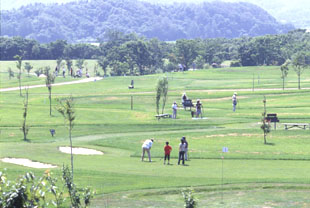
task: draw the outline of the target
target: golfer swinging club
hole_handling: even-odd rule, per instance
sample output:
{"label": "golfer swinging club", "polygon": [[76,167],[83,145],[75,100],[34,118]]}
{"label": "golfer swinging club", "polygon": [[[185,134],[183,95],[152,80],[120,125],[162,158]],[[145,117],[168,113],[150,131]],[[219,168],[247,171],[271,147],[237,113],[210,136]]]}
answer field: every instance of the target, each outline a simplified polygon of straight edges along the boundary
{"label": "golfer swinging club", "polygon": [[151,157],[150,151],[153,143],[154,142],[153,138],[151,139],[149,139],[144,142],[142,146],[142,153],[141,160],[143,163],[145,152],[145,150],[148,154],[149,162],[152,162]]}

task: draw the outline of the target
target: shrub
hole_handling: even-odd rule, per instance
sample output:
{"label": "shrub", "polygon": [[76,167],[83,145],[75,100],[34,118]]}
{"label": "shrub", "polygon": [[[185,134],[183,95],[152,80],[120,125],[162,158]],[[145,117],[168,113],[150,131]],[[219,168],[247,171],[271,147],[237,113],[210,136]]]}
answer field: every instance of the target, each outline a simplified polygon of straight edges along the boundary
{"label": "shrub", "polygon": [[184,189],[183,191],[182,189],[182,193],[184,200],[184,204],[185,202],[184,207],[187,208],[195,208],[197,205],[197,198],[196,200],[193,194],[194,191],[191,189]]}
{"label": "shrub", "polygon": [[240,60],[234,60],[236,61],[231,61],[230,66],[231,67],[241,67],[242,65]]}
{"label": "shrub", "polygon": [[[50,207],[51,204],[55,207],[68,207],[63,204],[66,200],[66,196],[70,195],[71,203],[71,207],[79,208],[82,207],[87,207],[90,205],[90,201],[94,193],[88,188],[83,189],[79,192],[72,180],[71,174],[68,167],[63,166],[63,177],[59,184],[58,179],[53,177],[49,170],[45,171],[44,175],[38,179],[33,173],[29,172],[22,176],[17,178],[16,182],[9,181],[4,173],[0,172],[0,208],[25,207]],[[63,188],[65,183],[67,190]],[[83,201],[81,201],[81,196],[83,197]]]}

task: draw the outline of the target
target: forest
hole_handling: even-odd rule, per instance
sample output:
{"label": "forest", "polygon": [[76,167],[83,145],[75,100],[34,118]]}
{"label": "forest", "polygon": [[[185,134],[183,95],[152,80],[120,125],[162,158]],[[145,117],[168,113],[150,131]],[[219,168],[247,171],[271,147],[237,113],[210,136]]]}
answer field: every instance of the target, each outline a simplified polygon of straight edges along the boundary
{"label": "forest", "polygon": [[112,75],[124,75],[128,74],[139,75],[149,74],[176,70],[177,66],[181,63],[185,70],[191,68],[203,68],[211,66],[215,64],[219,66],[223,61],[230,60],[232,66],[282,65],[286,60],[290,59],[296,54],[302,52],[304,55],[306,64],[310,66],[310,33],[305,30],[298,29],[284,34],[253,37],[246,37],[230,39],[225,38],[189,39],[180,39],[174,42],[167,42],[156,39],[147,39],[134,33],[126,34],[122,32],[113,30],[107,32],[104,38],[99,45],[85,44],[79,43],[75,44],[71,44],[63,40],[59,40],[48,43],[41,44],[37,41],[18,37],[9,38],[5,37],[0,37],[1,60],[14,60],[14,55],[21,55],[25,60],[67,59],[96,59],[106,76],[108,69]]}
{"label": "forest", "polygon": [[295,28],[291,24],[281,24],[274,18],[264,10],[254,4],[246,3],[206,2],[196,4],[190,3],[162,4],[154,4],[142,1],[126,0],[117,1],[111,0],[102,1],[100,0],[93,0],[91,1],[85,1],[71,2],[63,4],[44,4],[38,3],[7,11],[2,11],[1,18],[1,26],[2,36],[20,36],[26,38],[33,39],[43,43],[59,40],[66,40],[71,43],[84,42],[98,42],[97,40],[103,39],[107,30],[117,30],[126,33],[130,33],[134,32],[141,36],[148,38],[157,38],[163,41],[174,41],[180,39],[209,38],[231,38],[247,36],[259,36],[269,34],[274,34],[285,33]]}

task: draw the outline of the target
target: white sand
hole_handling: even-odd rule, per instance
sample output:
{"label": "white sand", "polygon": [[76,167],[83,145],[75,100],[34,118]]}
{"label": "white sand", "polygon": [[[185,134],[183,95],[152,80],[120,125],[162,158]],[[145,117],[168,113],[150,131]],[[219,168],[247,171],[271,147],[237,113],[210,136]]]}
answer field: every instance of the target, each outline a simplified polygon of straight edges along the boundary
{"label": "white sand", "polygon": [[4,158],[0,160],[3,161],[1,162],[16,164],[16,165],[20,165],[33,168],[46,168],[44,169],[50,168],[54,168],[58,167],[50,164],[46,164],[38,162],[35,162],[28,159],[20,158]]}
{"label": "white sand", "polygon": [[[73,154],[82,155],[103,155],[103,152],[91,149],[85,148],[72,148],[72,152]],[[59,151],[63,152],[64,153],[71,154],[71,148],[69,147],[59,147]]]}

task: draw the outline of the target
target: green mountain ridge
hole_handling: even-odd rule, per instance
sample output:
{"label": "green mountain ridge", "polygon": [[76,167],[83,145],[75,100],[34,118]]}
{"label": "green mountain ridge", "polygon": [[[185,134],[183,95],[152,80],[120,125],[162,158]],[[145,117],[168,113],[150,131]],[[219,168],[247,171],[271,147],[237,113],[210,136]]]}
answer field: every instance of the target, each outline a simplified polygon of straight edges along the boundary
{"label": "green mountain ridge", "polygon": [[154,4],[143,1],[129,0],[116,1],[112,0],[102,1],[99,0],[71,2],[62,4],[35,4],[22,7],[16,10],[2,11],[1,36],[19,36],[34,39],[44,43],[61,39],[71,42],[92,42],[104,38],[104,34],[109,30],[118,30],[127,33],[135,32],[148,38],[158,38],[165,41],[172,41],[184,38],[190,39],[197,38],[215,38],[219,37],[228,38],[232,38],[244,36],[255,36],[284,33],[295,28],[291,25],[281,24],[264,10],[252,4],[245,3],[206,2],[198,4],[183,3],[169,4]]}

